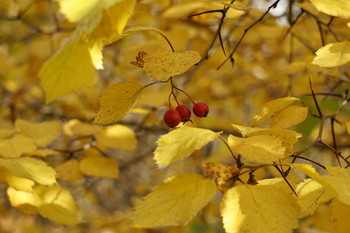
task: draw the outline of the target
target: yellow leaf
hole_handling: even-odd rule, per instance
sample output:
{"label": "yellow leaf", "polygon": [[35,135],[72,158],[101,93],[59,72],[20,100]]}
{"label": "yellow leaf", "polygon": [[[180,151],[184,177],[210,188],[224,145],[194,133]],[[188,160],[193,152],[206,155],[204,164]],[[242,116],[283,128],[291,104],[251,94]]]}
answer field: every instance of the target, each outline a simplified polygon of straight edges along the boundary
{"label": "yellow leaf", "polygon": [[31,180],[25,178],[21,178],[14,175],[11,171],[4,167],[1,167],[0,165],[0,181],[7,184],[8,186],[12,187],[17,190],[24,191],[31,191],[35,183]]}
{"label": "yellow leaf", "polygon": [[184,174],[176,176],[167,179],[161,184],[154,188],[153,192],[147,195],[142,202],[136,206],[133,217],[133,221],[140,227],[156,227],[173,225],[178,224],[184,224],[190,221],[211,199],[215,195],[216,191],[215,183],[211,180],[203,176],[196,174]]}
{"label": "yellow leaf", "polygon": [[258,185],[242,185],[236,186],[230,189],[225,193],[221,202],[221,214],[223,218],[224,227],[226,232],[265,233],[271,233],[292,232],[292,230],[298,226],[298,207],[292,195],[284,187],[283,189],[280,183],[284,180],[278,180],[278,182],[271,182],[276,179],[259,181]]}
{"label": "yellow leaf", "polygon": [[74,200],[72,196],[69,191],[63,188],[57,184],[49,187],[39,186],[35,187],[35,191],[37,195],[41,198],[42,202],[38,209],[39,214],[44,217],[52,221],[68,225],[74,225],[80,223],[81,221],[78,215],[78,211]]}
{"label": "yellow leaf", "polygon": [[308,164],[290,164],[290,166],[294,169],[296,169],[302,172],[307,175],[313,179],[317,181],[319,181],[318,176],[319,178],[319,174],[314,167]]}
{"label": "yellow leaf", "polygon": [[291,105],[293,106],[288,106],[274,113],[271,117],[271,121],[268,125],[272,128],[288,128],[292,126],[296,125],[305,120],[308,114],[308,107],[299,106],[295,105]]}
{"label": "yellow leaf", "polygon": [[137,83],[131,82],[120,82],[122,83],[113,84],[109,86],[107,90],[100,98],[100,108],[95,118],[94,123],[105,125],[112,124],[120,120],[127,114],[137,101],[140,95],[142,90],[142,86]]}
{"label": "yellow leaf", "polygon": [[334,227],[334,229],[333,233],[348,233],[349,231],[349,222],[350,210],[350,206],[344,204],[340,202],[335,199],[331,202],[330,207],[330,214],[329,212],[330,221]]}
{"label": "yellow leaf", "polygon": [[226,192],[227,188],[228,188],[229,182],[233,177],[233,176],[237,175],[239,171],[236,167],[238,166],[221,164],[217,163],[207,162],[202,164],[202,166],[209,177],[214,178],[218,188],[221,192]]}
{"label": "yellow leaf", "polygon": [[56,179],[55,178],[56,174],[55,170],[42,161],[34,158],[24,157],[25,158],[4,159],[0,158],[0,166],[7,168],[10,171],[16,176],[29,179],[43,185],[48,185],[56,183]]}
{"label": "yellow leaf", "polygon": [[35,144],[31,138],[25,135],[20,134],[16,134],[10,138],[0,140],[0,156],[5,157],[11,158],[15,158],[19,157],[23,154],[25,153],[29,153],[33,152],[36,148]]}
{"label": "yellow leaf", "polygon": [[316,51],[316,56],[312,62],[312,64],[317,65],[321,67],[326,67],[328,68],[340,66],[345,64],[349,62],[350,60],[350,41],[342,41],[344,42],[340,42],[330,43],[322,47]]}
{"label": "yellow leaf", "polygon": [[259,128],[244,126],[233,124],[232,123],[232,127],[233,127],[235,131],[239,132],[242,136],[243,137],[247,137],[251,134],[262,130],[264,129]]}
{"label": "yellow leaf", "polygon": [[132,131],[129,127],[122,125],[117,124],[115,125],[109,126],[107,127],[102,131],[96,135],[97,142],[97,146],[102,147],[114,148],[127,151],[132,151],[136,148],[137,144],[136,136],[133,130]]}
{"label": "yellow leaf", "polygon": [[154,153],[154,158],[159,166],[167,166],[183,159],[187,157],[192,154],[196,150],[200,150],[203,146],[219,137],[220,133],[216,133],[210,130],[206,129],[197,128],[183,127],[172,131],[165,135],[161,136],[157,142],[158,146]]}
{"label": "yellow leaf", "polygon": [[58,1],[60,7],[60,11],[64,14],[69,21],[73,22],[77,22],[81,20],[94,11],[100,0],[91,0],[87,1],[83,0],[57,0],[57,3]]}
{"label": "yellow leaf", "polygon": [[41,78],[41,82],[46,94],[46,101],[47,103],[57,98],[72,92],[80,90],[83,86],[92,86],[95,81],[96,75],[90,52],[90,47],[88,43],[83,40],[76,40],[69,43],[62,48],[51,58],[44,64],[39,73]]}
{"label": "yellow leaf", "polygon": [[240,154],[249,161],[261,163],[272,163],[287,157],[293,153],[293,147],[297,140],[301,135],[296,132],[291,130],[283,129],[266,129],[264,130],[260,130],[249,134],[247,138],[242,138],[230,135],[228,139],[228,143],[234,152]]}
{"label": "yellow leaf", "polygon": [[297,98],[293,97],[285,97],[277,99],[268,102],[265,104],[264,104],[263,108],[260,112],[260,113],[255,116],[255,120],[252,125],[254,127],[262,124],[266,119],[270,118],[273,114],[282,109],[294,103],[300,102],[301,101]]}
{"label": "yellow leaf", "polygon": [[33,139],[34,143],[39,147],[44,147],[51,143],[52,141],[58,137],[61,132],[62,128],[59,122],[55,121],[48,121],[44,122],[36,123],[29,122],[21,119],[17,119],[16,122],[16,127],[20,128],[21,133],[28,136]]}
{"label": "yellow leaf", "polygon": [[166,80],[173,76],[182,74],[195,64],[199,62],[201,58],[198,52],[190,50],[182,52],[176,53],[169,50],[155,50],[145,55],[144,60],[145,62],[143,68],[148,76],[149,76],[154,80]]}
{"label": "yellow leaf", "polygon": [[88,156],[83,158],[80,162],[80,171],[86,175],[100,177],[113,178],[117,178],[119,175],[119,169],[117,164],[115,160],[108,158],[100,156]]}
{"label": "yellow leaf", "polygon": [[55,169],[57,173],[57,178],[61,180],[68,181],[74,181],[83,178],[83,175],[79,167],[79,162],[75,159],[71,159],[55,167]]}
{"label": "yellow leaf", "polygon": [[298,195],[297,200],[297,202],[300,208],[299,217],[300,218],[306,217],[310,215],[313,215],[320,205],[327,202],[333,198],[333,195],[323,186],[314,180],[310,179],[306,179],[308,180],[305,180],[297,186],[296,191]]}
{"label": "yellow leaf", "polygon": [[39,211],[36,209],[40,206],[41,202],[40,198],[33,193],[31,192],[27,192],[15,190],[14,188],[9,187],[7,190],[7,194],[11,205],[19,209],[25,214],[35,214]]}
{"label": "yellow leaf", "polygon": [[334,16],[342,17],[346,18],[350,18],[350,5],[348,0],[310,0],[313,5],[320,11],[329,15]]}
{"label": "yellow leaf", "polygon": [[85,123],[80,121],[76,119],[74,119],[65,123],[64,128],[63,126],[64,133],[68,135],[69,136],[74,136],[81,137],[94,135],[102,131],[102,127],[88,123]]}

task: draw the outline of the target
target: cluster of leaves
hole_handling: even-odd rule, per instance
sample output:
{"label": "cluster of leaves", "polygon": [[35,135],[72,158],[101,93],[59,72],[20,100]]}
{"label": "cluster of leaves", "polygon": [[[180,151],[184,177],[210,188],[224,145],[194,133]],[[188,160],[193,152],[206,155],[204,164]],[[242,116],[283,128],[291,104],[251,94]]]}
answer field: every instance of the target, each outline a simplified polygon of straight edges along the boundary
{"label": "cluster of leaves", "polygon": [[[194,173],[187,172],[167,178],[142,200],[137,201],[131,219],[133,226],[140,229],[186,224],[208,204],[219,191],[221,197],[217,204],[226,232],[289,232],[303,224],[302,220],[308,217],[311,227],[320,227],[316,216],[325,208],[332,224],[326,229],[333,232],[348,232],[347,215],[350,211],[350,157],[346,138],[350,131],[348,86],[350,75],[347,70],[350,59],[349,25],[349,4],[343,0],[323,1],[290,1],[280,23],[269,13],[283,4],[279,0],[273,1],[268,5],[261,5],[253,1],[164,1],[108,0],[103,1],[57,0],[58,6],[53,1],[37,1],[0,3],[2,28],[8,33],[15,22],[21,32],[18,41],[12,43],[10,33],[0,37],[6,44],[0,51],[0,67],[6,71],[0,81],[2,102],[0,138],[0,182],[4,183],[9,204],[27,215],[39,215],[56,223],[72,225],[91,221],[100,216],[78,210],[84,209],[69,187],[79,181],[86,181],[91,177],[117,179],[120,174],[118,163],[111,152],[134,151],[139,142],[146,139],[136,135],[145,130],[164,130],[161,120],[162,107],[203,98],[211,105],[211,117],[181,124],[178,128],[166,133],[158,139],[153,158],[159,167],[170,169],[175,163],[195,157],[195,162],[185,167]],[[208,145],[216,145],[223,149],[213,150],[209,158],[196,157],[196,153]],[[27,45],[47,49],[43,51],[28,51]],[[36,21],[38,17],[45,18],[48,26]],[[51,57],[52,50],[46,44],[49,40],[56,51]],[[20,55],[25,50],[29,59]],[[253,122],[249,120],[257,110]],[[142,26],[146,23],[157,27]]]}

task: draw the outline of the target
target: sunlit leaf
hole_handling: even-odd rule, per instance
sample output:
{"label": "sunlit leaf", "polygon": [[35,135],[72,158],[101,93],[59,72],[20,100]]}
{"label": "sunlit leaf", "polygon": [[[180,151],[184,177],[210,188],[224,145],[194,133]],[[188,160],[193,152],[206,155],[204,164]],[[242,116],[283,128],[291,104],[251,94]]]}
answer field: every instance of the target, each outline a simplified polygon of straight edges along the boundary
{"label": "sunlit leaf", "polygon": [[19,157],[23,154],[25,153],[29,153],[33,152],[36,148],[35,143],[34,145],[33,139],[25,135],[20,134],[16,134],[10,138],[6,139],[0,139],[0,156],[10,158],[15,158]]}
{"label": "sunlit leaf", "polygon": [[84,18],[93,11],[94,11],[100,0],[92,0],[88,1],[80,0],[57,0],[57,3],[58,1],[60,7],[60,11],[66,16],[69,21],[74,22],[75,22],[79,21]]}
{"label": "sunlit leaf", "polygon": [[165,135],[161,136],[157,142],[158,146],[154,153],[154,158],[159,166],[167,166],[183,159],[191,155],[194,151],[202,148],[203,146],[219,137],[220,133],[216,133],[210,130],[206,129],[197,128],[183,127],[172,131]]}
{"label": "sunlit leaf", "polygon": [[9,187],[7,190],[7,194],[11,205],[19,209],[25,214],[35,214],[39,211],[37,209],[39,205],[40,207],[41,202],[40,198],[33,193],[34,192],[29,192],[19,191],[13,188]]}
{"label": "sunlit leaf", "polygon": [[298,185],[296,189],[297,195],[298,193],[297,202],[300,208],[300,212],[299,216],[300,218],[310,216],[308,215],[313,215],[314,213],[320,205],[327,202],[333,198],[333,195],[323,186],[314,180],[310,179],[308,179],[303,182],[299,184]]}
{"label": "sunlit leaf", "polygon": [[299,106],[295,105],[291,105],[293,106],[288,106],[274,113],[271,117],[271,121],[269,124],[270,127],[275,128],[288,128],[292,126],[296,125],[305,120],[308,114],[308,107]]}
{"label": "sunlit leaf", "polygon": [[340,202],[335,199],[331,202],[330,207],[330,217],[329,215],[330,221],[334,227],[334,233],[348,233],[349,231],[349,222],[350,210],[350,206],[344,204]]}
{"label": "sunlit leaf", "polygon": [[117,178],[119,174],[119,169],[117,164],[115,160],[108,158],[100,156],[88,156],[83,158],[80,162],[80,171],[86,175],[100,177],[113,178]]}
{"label": "sunlit leaf", "polygon": [[265,233],[271,233],[292,232],[292,230],[298,226],[298,206],[291,193],[280,184],[283,180],[272,179],[259,181],[259,184],[255,185],[239,185],[230,189],[225,193],[221,202],[221,214],[223,218],[224,227],[227,232],[243,232],[252,233],[256,232]]}
{"label": "sunlit leaf", "polygon": [[73,225],[77,224],[81,222],[75,202],[72,196],[69,191],[56,184],[48,187],[40,186],[35,187],[35,191],[37,195],[41,198],[41,204],[38,209],[39,214],[44,217],[49,219],[52,221],[68,225]]}
{"label": "sunlit leaf", "polygon": [[1,167],[0,165],[0,182],[6,183],[8,186],[12,187],[17,190],[24,191],[31,191],[35,183],[31,180],[28,179],[15,176],[11,171],[4,167]]}
{"label": "sunlit leaf", "polygon": [[337,16],[346,18],[350,18],[350,8],[349,1],[347,0],[310,0],[313,5],[320,11],[329,15],[333,16]]}
{"label": "sunlit leaf", "polygon": [[216,191],[215,183],[211,180],[203,176],[195,174],[184,174],[176,176],[167,179],[161,184],[154,188],[153,192],[147,195],[142,202],[137,205],[133,216],[133,220],[139,227],[153,227],[166,226],[178,224],[184,224],[191,220],[211,199],[215,195]]}
{"label": "sunlit leaf", "polygon": [[7,168],[10,171],[16,176],[29,179],[43,185],[48,185],[56,183],[56,179],[55,178],[56,174],[55,170],[42,161],[34,158],[24,157],[25,158],[5,159],[0,158],[0,166]]}
{"label": "sunlit leaf", "polygon": [[107,90],[100,98],[100,108],[95,118],[94,123],[105,125],[111,124],[116,122],[122,119],[131,109],[137,101],[141,93],[142,86],[137,83],[131,82],[120,82],[122,83],[113,84],[109,86]]}
{"label": "sunlit leaf", "polygon": [[177,53],[169,50],[156,50],[146,54],[144,58],[145,62],[143,68],[148,76],[155,80],[166,80],[173,76],[182,74],[195,64],[199,62],[201,58],[198,52],[190,50],[182,52]]}
{"label": "sunlit leaf", "polygon": [[55,55],[44,64],[40,71],[39,75],[41,78],[41,82],[46,94],[46,101],[47,103],[57,98],[72,92],[80,90],[83,86],[92,86],[96,78],[96,73],[89,50],[89,44],[82,40],[76,40],[66,45],[58,51],[57,51]]}
{"label": "sunlit leaf", "polygon": [[118,124],[106,127],[96,135],[97,141],[97,145],[103,147],[114,148],[127,151],[132,151],[136,148],[137,144],[136,136],[133,130],[132,131],[129,127],[122,125]]}
{"label": "sunlit leaf", "polygon": [[297,132],[291,130],[283,129],[267,129],[263,130],[259,130],[249,134],[248,137],[242,138],[231,135],[228,137],[228,142],[234,153],[240,154],[249,161],[263,163],[272,163],[287,157],[293,153],[293,149],[294,145],[297,141],[300,136]]}
{"label": "sunlit leaf", "polygon": [[312,64],[317,65],[321,67],[326,67],[328,68],[340,66],[345,64],[349,62],[350,60],[350,41],[342,41],[344,42],[340,42],[330,43],[322,47],[316,51],[316,56],[313,61]]}
{"label": "sunlit leaf", "polygon": [[57,173],[57,178],[61,180],[68,181],[73,181],[78,180],[84,177],[83,173],[80,171],[79,162],[75,159],[71,159],[55,167],[55,169]]}
{"label": "sunlit leaf", "polygon": [[301,101],[297,98],[293,97],[284,97],[282,98],[276,99],[266,103],[263,107],[261,111],[255,117],[254,116],[255,120],[252,125],[253,126],[257,126],[262,124],[266,119],[270,118],[273,114],[282,109],[294,103],[300,102]]}
{"label": "sunlit leaf", "polygon": [[17,119],[16,123],[16,127],[20,128],[21,133],[26,135],[33,139],[34,143],[39,147],[44,147],[51,143],[52,141],[58,137],[61,132],[62,127],[61,126],[59,122],[55,121],[46,121],[38,123],[29,122],[21,119]]}

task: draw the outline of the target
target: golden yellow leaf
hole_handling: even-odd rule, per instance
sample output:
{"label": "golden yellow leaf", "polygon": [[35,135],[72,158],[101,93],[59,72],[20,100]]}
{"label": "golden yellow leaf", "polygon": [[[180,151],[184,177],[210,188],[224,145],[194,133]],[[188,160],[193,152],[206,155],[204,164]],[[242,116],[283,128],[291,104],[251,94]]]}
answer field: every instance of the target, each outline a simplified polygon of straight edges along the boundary
{"label": "golden yellow leaf", "polygon": [[295,105],[291,105],[293,106],[288,106],[274,113],[271,117],[271,121],[268,125],[272,128],[288,128],[292,126],[296,125],[305,120],[308,114],[308,107],[299,106]]}
{"label": "golden yellow leaf", "polygon": [[29,192],[19,191],[13,188],[9,187],[7,190],[7,194],[11,205],[19,209],[25,214],[35,214],[39,211],[36,209],[40,206],[41,202],[40,198],[32,192]]}
{"label": "golden yellow leaf", "polygon": [[228,139],[228,142],[233,152],[240,154],[249,161],[263,163],[272,163],[287,157],[293,153],[293,147],[297,140],[301,135],[296,132],[291,130],[283,129],[263,129],[265,130],[260,130],[250,133],[247,138],[242,138],[230,135]]}
{"label": "golden yellow leaf", "polygon": [[102,131],[102,127],[88,123],[82,122],[76,119],[74,119],[65,123],[63,129],[65,134],[66,134],[69,136],[75,136],[79,137],[84,136],[89,136],[94,135]]}
{"label": "golden yellow leaf", "polygon": [[114,178],[118,178],[119,174],[119,169],[116,161],[110,158],[108,158],[100,156],[85,156],[80,162],[80,171],[86,175],[99,177]]}
{"label": "golden yellow leaf", "polygon": [[317,65],[321,67],[326,67],[328,68],[340,66],[345,64],[349,62],[350,60],[350,41],[342,41],[344,42],[340,42],[330,43],[322,47],[316,51],[316,56],[312,62],[312,64]]}
{"label": "golden yellow leaf", "polygon": [[87,1],[83,0],[57,0],[57,3],[58,1],[60,7],[60,11],[64,14],[69,21],[73,22],[77,22],[83,19],[94,11],[100,0],[91,0]]}
{"label": "golden yellow leaf", "polygon": [[173,225],[178,224],[184,224],[190,221],[211,199],[215,195],[216,191],[215,182],[203,176],[196,174],[182,174],[167,179],[161,184],[154,188],[153,192],[152,192],[145,197],[143,201],[136,206],[133,217],[133,221],[140,227],[156,227]]}
{"label": "golden yellow leaf", "polygon": [[313,215],[320,205],[327,202],[333,198],[333,195],[323,186],[314,180],[312,179],[308,179],[297,185],[296,192],[298,194],[297,201],[298,204],[300,209],[299,214],[299,218],[308,217],[306,216]]}
{"label": "golden yellow leaf", "polygon": [[228,183],[233,176],[238,174],[238,170],[237,166],[233,165],[228,165],[210,162],[207,162],[202,164],[202,166],[209,177],[214,178],[218,188],[221,192],[226,192],[227,189],[229,184]]}
{"label": "golden yellow leaf", "polygon": [[156,50],[146,54],[144,58],[145,62],[143,68],[149,77],[154,80],[166,80],[173,76],[182,74],[195,64],[199,62],[201,58],[198,52],[190,50],[182,52],[177,53],[169,50]]}
{"label": "golden yellow leaf", "polygon": [[57,173],[57,178],[61,180],[68,181],[73,181],[81,179],[84,175],[83,174],[80,170],[79,163],[76,159],[71,159],[55,167],[55,169]]}
{"label": "golden yellow leaf", "polygon": [[25,153],[29,153],[33,152],[36,148],[35,143],[34,145],[33,139],[25,135],[20,134],[16,134],[10,138],[0,140],[0,156],[10,158],[15,158],[19,157],[23,154]]}
{"label": "golden yellow leaf", "polygon": [[40,70],[39,75],[41,78],[41,82],[46,94],[46,103],[50,102],[56,98],[60,97],[69,93],[80,90],[83,86],[92,86],[96,78],[96,73],[89,49],[91,48],[88,43],[83,40],[76,40],[67,44],[62,48],[56,52],[56,54],[45,63]]}
{"label": "golden yellow leaf", "polygon": [[29,179],[43,185],[48,185],[56,183],[56,179],[55,178],[56,174],[55,170],[42,161],[34,158],[24,157],[25,158],[20,158],[6,159],[0,158],[0,166],[7,168],[10,171],[16,176]]}
{"label": "golden yellow leaf", "polygon": [[16,127],[20,128],[21,133],[28,136],[33,139],[34,143],[39,147],[44,147],[48,145],[49,144],[60,135],[62,128],[60,123],[56,121],[49,121],[37,123],[29,122],[21,119],[17,119],[16,122]]}
{"label": "golden yellow leaf", "polygon": [[290,166],[294,169],[296,169],[302,172],[307,175],[313,179],[317,181],[319,181],[318,176],[319,178],[319,174],[314,167],[308,164],[290,164]]}
{"label": "golden yellow leaf", "polygon": [[243,3],[237,2],[232,3],[234,4],[225,4],[225,5],[230,7],[236,10],[242,11],[246,11],[252,8],[250,6]]}
{"label": "golden yellow leaf", "polygon": [[14,175],[11,171],[4,167],[1,167],[0,165],[0,181],[7,184],[8,186],[12,187],[17,190],[24,191],[31,191],[35,183],[31,180],[25,178],[21,178]]}
{"label": "golden yellow leaf", "polygon": [[334,16],[342,17],[346,18],[350,18],[350,5],[348,0],[310,0],[311,2],[317,9],[318,10],[329,15]]}
{"label": "golden yellow leaf", "polygon": [[331,202],[330,207],[330,211],[329,213],[330,221],[334,227],[334,231],[331,233],[348,233],[349,231],[349,222],[350,210],[350,206],[342,203],[335,199]]}
{"label": "golden yellow leaf", "polygon": [[281,179],[272,179],[270,180],[262,180],[256,185],[242,185],[236,186],[230,189],[225,193],[221,202],[221,214],[223,218],[223,222],[226,232],[265,233],[271,233],[292,232],[292,230],[298,226],[298,206],[291,193],[286,190],[280,183],[285,181]]}
{"label": "golden yellow leaf", "polygon": [[127,114],[137,101],[140,95],[142,90],[142,86],[137,83],[131,82],[120,82],[122,83],[113,84],[109,86],[107,90],[100,98],[100,107],[95,118],[94,123],[105,125],[112,124],[120,120]]}
{"label": "golden yellow leaf", "polygon": [[276,99],[268,102],[265,104],[264,105],[261,111],[255,117],[254,116],[255,120],[252,125],[254,127],[262,124],[265,120],[269,118],[276,112],[294,103],[300,102],[300,99],[293,97],[284,97],[282,98]]}
{"label": "golden yellow leaf", "polygon": [[191,155],[194,151],[202,148],[203,146],[219,137],[220,133],[216,133],[210,130],[206,129],[197,128],[183,127],[174,130],[165,135],[161,136],[157,142],[158,146],[154,153],[154,158],[159,166],[167,166],[183,159]]}
{"label": "golden yellow leaf", "polygon": [[97,142],[97,146],[102,147],[114,148],[127,151],[132,151],[136,148],[137,144],[136,136],[133,130],[126,126],[118,124],[106,127],[96,135]]}
{"label": "golden yellow leaf", "polygon": [[63,188],[57,184],[48,187],[42,186],[36,186],[35,191],[36,195],[41,198],[41,203],[38,209],[39,214],[44,217],[50,220],[55,222],[60,223],[67,225],[73,225],[77,224],[81,222],[75,202],[72,196],[69,191]]}

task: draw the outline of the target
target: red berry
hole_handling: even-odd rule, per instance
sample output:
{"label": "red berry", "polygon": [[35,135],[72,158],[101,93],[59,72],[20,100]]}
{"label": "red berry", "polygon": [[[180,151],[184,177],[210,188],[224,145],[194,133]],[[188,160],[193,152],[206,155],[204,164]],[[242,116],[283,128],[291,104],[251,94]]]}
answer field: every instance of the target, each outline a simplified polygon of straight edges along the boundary
{"label": "red berry", "polygon": [[191,112],[190,110],[187,106],[183,105],[178,105],[176,108],[176,109],[180,114],[181,116],[181,120],[184,122],[189,121],[191,116]]}
{"label": "red berry", "polygon": [[173,128],[178,125],[181,121],[181,116],[179,112],[173,109],[169,109],[171,110],[166,111],[163,118],[165,123],[168,127]]}
{"label": "red berry", "polygon": [[207,104],[202,102],[199,102],[194,104],[193,109],[194,114],[198,117],[206,117],[209,112],[209,108]]}

